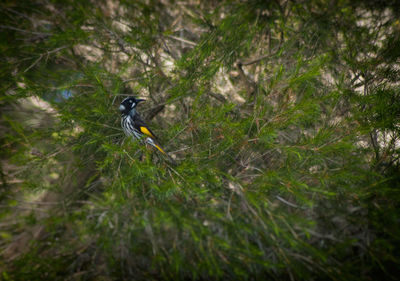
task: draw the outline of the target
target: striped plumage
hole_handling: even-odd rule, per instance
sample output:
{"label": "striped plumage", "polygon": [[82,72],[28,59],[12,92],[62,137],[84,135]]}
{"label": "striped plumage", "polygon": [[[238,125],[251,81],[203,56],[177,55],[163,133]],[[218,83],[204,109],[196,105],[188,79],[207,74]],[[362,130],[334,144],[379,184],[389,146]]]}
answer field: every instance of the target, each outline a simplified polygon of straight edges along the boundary
{"label": "striped plumage", "polygon": [[124,131],[127,136],[131,136],[152,146],[158,150],[162,153],[166,155],[165,151],[158,145],[157,140],[154,134],[146,124],[141,118],[139,114],[136,110],[136,106],[141,102],[145,100],[141,99],[137,99],[133,97],[128,97],[121,102],[119,109],[121,113],[121,125]]}

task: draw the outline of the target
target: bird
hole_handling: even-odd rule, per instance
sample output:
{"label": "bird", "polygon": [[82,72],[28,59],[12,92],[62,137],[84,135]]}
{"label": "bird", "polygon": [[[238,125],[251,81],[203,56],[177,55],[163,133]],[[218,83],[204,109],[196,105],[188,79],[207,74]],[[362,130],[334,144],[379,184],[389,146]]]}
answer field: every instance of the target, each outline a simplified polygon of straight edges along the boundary
{"label": "bird", "polygon": [[152,146],[165,155],[168,156],[164,150],[158,143],[157,138],[147,125],[142,119],[136,108],[139,103],[145,101],[145,99],[136,98],[131,96],[124,99],[121,103],[119,107],[119,111],[121,112],[121,126],[125,134],[129,137],[133,137]]}

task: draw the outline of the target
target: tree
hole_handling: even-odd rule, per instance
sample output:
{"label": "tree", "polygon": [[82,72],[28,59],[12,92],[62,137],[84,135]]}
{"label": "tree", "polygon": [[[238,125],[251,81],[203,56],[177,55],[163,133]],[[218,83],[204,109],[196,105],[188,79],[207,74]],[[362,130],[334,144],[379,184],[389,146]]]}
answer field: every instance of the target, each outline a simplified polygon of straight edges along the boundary
{"label": "tree", "polygon": [[[399,261],[399,139],[400,101],[399,97],[398,5],[396,1],[371,2],[357,1],[186,1],[177,3],[166,1],[68,1],[9,1],[1,4],[1,81],[4,94],[1,100],[2,189],[1,194],[2,278],[6,280],[70,279],[233,279],[348,279],[383,277],[394,280]],[[139,109],[178,165],[172,165],[155,152],[123,136],[119,123],[118,104],[128,95],[144,97],[148,101]]]}

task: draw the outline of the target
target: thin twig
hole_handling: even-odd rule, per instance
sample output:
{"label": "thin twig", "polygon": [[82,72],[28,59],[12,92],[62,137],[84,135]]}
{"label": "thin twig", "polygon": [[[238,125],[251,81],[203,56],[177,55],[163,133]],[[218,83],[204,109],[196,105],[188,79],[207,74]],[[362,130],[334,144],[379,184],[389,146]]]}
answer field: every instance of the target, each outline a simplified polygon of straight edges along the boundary
{"label": "thin twig", "polygon": [[7,29],[17,31],[24,33],[36,34],[37,35],[46,35],[48,36],[53,35],[51,33],[37,32],[25,30],[10,26],[4,25],[0,25],[0,28],[3,29]]}
{"label": "thin twig", "polygon": [[23,71],[24,73],[31,69],[33,67],[42,59],[43,55],[44,54],[40,54],[40,55],[37,60],[34,60],[36,61]]}
{"label": "thin twig", "polygon": [[277,195],[276,198],[282,202],[292,207],[297,208],[303,208],[299,206],[288,201]]}
{"label": "thin twig", "polygon": [[31,69],[33,67],[42,59],[44,55],[47,55],[46,62],[47,60],[49,55],[53,53],[57,52],[68,47],[67,45],[60,47],[50,51],[46,51],[46,53],[44,53],[40,54],[37,60],[26,69],[25,68],[24,73]]}
{"label": "thin twig", "polygon": [[197,46],[197,44],[191,41],[178,37],[170,35],[167,36],[167,37],[175,40],[180,41],[192,46]]}
{"label": "thin twig", "polygon": [[254,59],[248,60],[249,61],[239,62],[239,63],[244,66],[250,65],[258,62],[266,58],[271,57],[274,55],[266,54],[264,55],[263,55]]}

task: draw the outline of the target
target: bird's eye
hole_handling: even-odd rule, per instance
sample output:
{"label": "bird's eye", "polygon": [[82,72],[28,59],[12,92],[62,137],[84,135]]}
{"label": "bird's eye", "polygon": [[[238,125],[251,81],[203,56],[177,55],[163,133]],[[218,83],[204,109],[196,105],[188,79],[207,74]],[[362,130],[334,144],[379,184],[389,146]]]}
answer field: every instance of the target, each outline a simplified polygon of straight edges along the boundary
{"label": "bird's eye", "polygon": [[130,100],[128,101],[131,103],[134,101]]}

